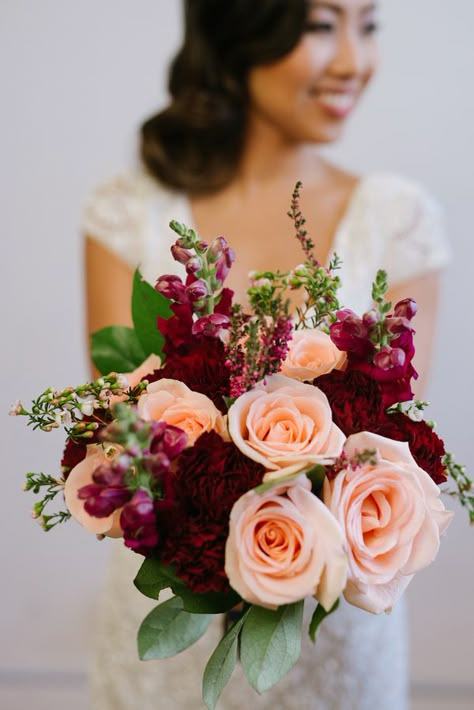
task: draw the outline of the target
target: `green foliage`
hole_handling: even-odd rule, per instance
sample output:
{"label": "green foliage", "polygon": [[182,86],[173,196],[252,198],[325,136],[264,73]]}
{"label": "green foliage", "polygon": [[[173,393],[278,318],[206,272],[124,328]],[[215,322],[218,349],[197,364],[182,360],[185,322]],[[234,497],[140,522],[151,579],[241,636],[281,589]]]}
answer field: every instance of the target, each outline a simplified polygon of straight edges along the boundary
{"label": "green foliage", "polygon": [[332,607],[329,611],[326,611],[322,605],[318,604],[316,607],[311,620],[309,628],[309,634],[312,641],[315,642],[318,630],[320,625],[323,620],[337,609],[339,605],[339,600],[338,598]]}
{"label": "green foliage", "polygon": [[150,284],[143,279],[138,268],[134,274],[132,298],[132,316],[136,337],[144,353],[141,363],[149,354],[153,354],[163,357],[162,349],[164,343],[164,339],[157,327],[157,317],[169,318],[172,314],[168,300],[154,289]]}
{"label": "green foliage", "polygon": [[241,637],[241,662],[246,677],[251,686],[260,693],[268,689],[274,685],[291,669],[298,659],[301,651],[301,634],[304,602],[300,601],[294,604],[282,606],[274,611],[256,606],[251,608],[244,622]]}
{"label": "green foliage", "polygon": [[224,688],[231,676],[237,661],[239,638],[239,634],[249,612],[248,609],[232,626],[223,637],[211,656],[206,666],[203,677],[202,690],[202,697],[208,709],[213,710]]}
{"label": "green foliage", "polygon": [[184,610],[196,614],[214,614],[227,612],[239,603],[242,599],[233,591],[226,593],[210,592],[203,594],[193,593],[176,574],[173,568],[164,564],[158,560],[149,558],[144,561],[134,581],[135,586],[146,596],[157,600],[161,591],[167,588],[171,588],[174,594],[181,598]]}
{"label": "green foliage", "polygon": [[124,326],[109,326],[98,331],[91,336],[91,357],[94,364],[101,374],[116,372],[124,373],[134,371],[146,358],[146,353],[132,328]]}
{"label": "green foliage", "polygon": [[192,614],[184,610],[182,600],[178,597],[173,597],[159,605],[146,616],[140,627],[138,634],[138,652],[141,660],[150,660],[167,658],[175,655],[186,649],[201,637],[207,629],[212,619],[212,615]]}
{"label": "green foliage", "polygon": [[465,466],[456,463],[451,453],[447,452],[443,457],[442,462],[446,469],[447,473],[456,484],[456,490],[448,491],[450,495],[457,498],[463,507],[467,509],[469,517],[470,523],[474,525],[474,495],[472,485],[472,480],[466,475]]}

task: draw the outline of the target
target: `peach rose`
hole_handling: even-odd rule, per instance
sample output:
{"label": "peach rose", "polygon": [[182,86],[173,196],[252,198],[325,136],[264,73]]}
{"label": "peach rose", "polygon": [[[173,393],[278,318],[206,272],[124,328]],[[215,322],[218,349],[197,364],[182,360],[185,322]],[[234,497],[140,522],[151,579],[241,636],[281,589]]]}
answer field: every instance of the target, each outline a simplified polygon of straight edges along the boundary
{"label": "peach rose", "polygon": [[104,534],[111,537],[122,537],[122,532],[119,523],[121,509],[116,511],[111,515],[105,518],[99,518],[89,515],[84,508],[85,501],[78,498],[78,490],[82,487],[93,483],[92,475],[97,468],[121,453],[122,448],[117,446],[104,446],[97,444],[87,445],[86,457],[70,471],[69,475],[65,482],[64,495],[67,508],[73,517],[87,530],[96,534]]}
{"label": "peach rose", "polygon": [[335,369],[343,369],[347,359],[346,353],[338,350],[328,334],[318,329],[302,329],[294,332],[289,343],[289,350],[285,360],[281,366],[281,371],[285,376],[302,381],[310,381]]}
{"label": "peach rose", "polygon": [[332,481],[324,483],[324,501],[343,527],[346,535],[346,550],[349,560],[349,579],[344,595],[349,603],[373,613],[389,611],[405,589],[415,573],[433,561],[439,549],[440,536],[451,520],[452,512],[446,511],[439,497],[440,490],[425,471],[418,467],[411,454],[407,443],[396,441],[371,433],[363,432],[349,437],[344,448],[349,457],[362,450],[377,450],[377,465],[366,464],[354,470],[348,469],[342,471]]}
{"label": "peach rose", "polygon": [[310,384],[304,384],[282,375],[272,375],[238,398],[229,410],[228,417],[229,434],[236,445],[246,456],[264,465],[270,472],[264,479],[278,478],[292,471],[298,471],[310,464],[333,462],[341,453],[345,439],[344,433],[332,422],[332,412],[326,396],[322,391]]}
{"label": "peach rose", "polygon": [[164,421],[171,425],[181,428],[188,435],[189,445],[193,444],[202,433],[214,430],[223,436],[226,429],[224,417],[208,397],[200,393],[194,392],[179,380],[169,379],[162,379],[148,385],[146,391],[140,398],[137,405],[139,416],[146,420]]}
{"label": "peach rose", "polygon": [[251,491],[243,495],[233,506],[230,517],[229,536],[226,545],[225,570],[231,585],[247,602],[272,609],[298,601],[309,595],[314,595],[328,612],[345,586],[347,570],[347,560],[343,550],[344,539],[341,527],[327,508],[311,491],[311,485],[306,476],[300,475],[289,483],[277,485],[263,494]]}

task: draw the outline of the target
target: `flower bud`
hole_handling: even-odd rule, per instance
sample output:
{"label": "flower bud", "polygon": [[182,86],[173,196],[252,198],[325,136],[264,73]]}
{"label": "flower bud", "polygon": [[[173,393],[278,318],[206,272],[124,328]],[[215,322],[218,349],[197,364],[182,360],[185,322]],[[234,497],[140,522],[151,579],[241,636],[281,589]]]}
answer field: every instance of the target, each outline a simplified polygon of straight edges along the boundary
{"label": "flower bud", "polygon": [[230,327],[230,321],[228,317],[217,313],[214,313],[200,318],[192,325],[192,335],[203,335],[209,337],[221,337],[224,331]]}
{"label": "flower bud", "polygon": [[138,490],[134,495],[131,501],[125,505],[120,517],[120,525],[124,533],[124,541],[126,546],[135,551],[144,554],[157,545],[158,541],[158,532],[156,526],[156,519],[153,501],[147,492],[143,490]]}
{"label": "flower bud", "polygon": [[394,311],[394,315],[398,317],[405,318],[410,320],[416,315],[417,311],[417,305],[415,301],[409,297],[398,302],[395,306]]}
{"label": "flower bud", "polygon": [[176,243],[171,246],[171,253],[174,260],[181,264],[186,265],[189,260],[193,257],[193,252],[188,249],[181,247]]}
{"label": "flower bud", "polygon": [[365,313],[364,314],[362,319],[364,324],[365,325],[369,328],[376,324],[378,321],[378,314],[376,310],[372,309]]}
{"label": "flower bud", "polygon": [[199,300],[203,299],[209,295],[209,291],[206,282],[201,279],[198,279],[186,287],[186,293],[189,300],[193,303]]}
{"label": "flower bud", "polygon": [[179,276],[173,275],[162,275],[156,283],[155,288],[160,294],[167,298],[178,302],[179,303],[187,303],[186,288]]}
{"label": "flower bud", "polygon": [[406,356],[403,350],[399,348],[392,348],[389,346],[384,346],[374,357],[374,364],[379,368],[385,371],[397,367],[404,367]]}
{"label": "flower bud", "polygon": [[186,263],[185,267],[188,274],[193,274],[199,271],[203,268],[203,264],[202,259],[198,256],[192,256]]}

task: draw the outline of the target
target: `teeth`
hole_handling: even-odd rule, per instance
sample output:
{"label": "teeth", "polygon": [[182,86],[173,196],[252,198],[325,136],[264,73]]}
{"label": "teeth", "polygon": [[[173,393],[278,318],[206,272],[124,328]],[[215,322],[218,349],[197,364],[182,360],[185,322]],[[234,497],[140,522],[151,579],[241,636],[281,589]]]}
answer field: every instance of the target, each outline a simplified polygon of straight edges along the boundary
{"label": "teeth", "polygon": [[319,95],[320,98],[325,104],[333,106],[338,109],[345,110],[351,108],[354,102],[353,96],[349,94],[334,93],[326,92],[321,92]]}

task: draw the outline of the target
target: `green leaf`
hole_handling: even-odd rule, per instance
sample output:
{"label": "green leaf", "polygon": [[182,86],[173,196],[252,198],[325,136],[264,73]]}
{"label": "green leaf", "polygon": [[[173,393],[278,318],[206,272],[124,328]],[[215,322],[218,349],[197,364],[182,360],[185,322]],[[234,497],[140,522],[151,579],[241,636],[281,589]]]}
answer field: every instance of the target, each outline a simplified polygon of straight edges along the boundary
{"label": "green leaf", "polygon": [[332,613],[338,608],[339,604],[339,600],[338,598],[332,607],[329,611],[326,611],[322,605],[318,604],[316,607],[311,620],[309,628],[309,634],[312,641],[315,642],[316,640],[317,632],[321,623],[326,617]]}
{"label": "green leaf", "polygon": [[146,355],[133,329],[125,326],[109,326],[94,333],[91,337],[91,356],[94,364],[102,375],[112,372],[122,373],[131,372],[142,363]]}
{"label": "green leaf", "polygon": [[134,580],[134,584],[139,591],[146,596],[157,600],[161,591],[171,587],[176,595],[175,587],[184,586],[184,583],[176,575],[172,567],[166,565],[155,559],[149,558],[144,560]]}
{"label": "green leaf", "polygon": [[146,357],[153,353],[163,358],[162,348],[165,340],[157,328],[157,316],[168,318],[172,315],[169,300],[156,291],[150,284],[143,279],[138,268],[134,274],[132,298],[132,315],[136,336],[141,345]]}
{"label": "green leaf", "polygon": [[196,594],[183,585],[181,588],[172,588],[174,593],[180,596],[183,602],[183,608],[187,611],[197,614],[210,614],[224,613],[230,610],[241,602],[241,597],[233,591],[226,593],[209,592],[204,594]]}
{"label": "green leaf", "polygon": [[202,697],[209,710],[213,710],[224,688],[231,676],[237,661],[238,645],[238,637],[249,610],[247,610],[241,618],[229,629],[220,642],[209,659],[204,672],[202,687]]}
{"label": "green leaf", "polygon": [[268,689],[278,682],[293,666],[299,658],[301,647],[301,635],[304,600],[294,604],[282,606],[275,611],[256,606],[252,607],[244,623],[241,638],[241,663],[247,679],[251,686],[260,693]]}
{"label": "green leaf", "polygon": [[212,619],[212,615],[198,614],[200,615],[191,614],[183,609],[182,600],[178,597],[173,597],[159,605],[148,614],[140,626],[138,633],[138,652],[141,660],[150,660],[167,658],[175,655],[186,649],[201,637],[207,629]]}
{"label": "green leaf", "polygon": [[291,482],[294,479],[303,474],[307,476],[310,481],[315,492],[318,492],[322,485],[326,473],[326,469],[323,465],[317,464],[309,468],[300,470],[282,477],[273,479],[265,482],[254,488],[253,491],[259,494],[262,494],[276,486]]}
{"label": "green leaf", "polygon": [[210,592],[205,594],[199,594],[192,592],[176,574],[173,567],[164,565],[161,561],[149,558],[144,561],[134,581],[135,586],[146,596],[157,600],[161,591],[167,588],[171,588],[174,594],[181,598],[184,610],[195,614],[210,614],[225,613],[238,604],[241,600],[240,596],[233,590],[227,593]]}

